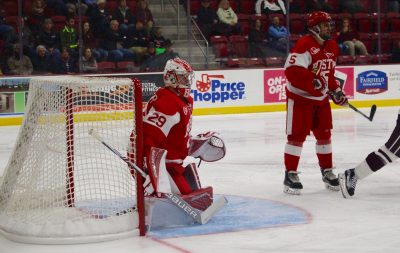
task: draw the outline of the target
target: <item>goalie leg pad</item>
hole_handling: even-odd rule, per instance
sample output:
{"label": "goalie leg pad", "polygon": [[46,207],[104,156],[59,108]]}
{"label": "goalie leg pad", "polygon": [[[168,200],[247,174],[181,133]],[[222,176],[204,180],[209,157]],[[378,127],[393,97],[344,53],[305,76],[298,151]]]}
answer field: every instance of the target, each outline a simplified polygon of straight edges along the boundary
{"label": "goalie leg pad", "polygon": [[184,200],[193,207],[199,210],[203,211],[207,209],[213,202],[213,188],[209,186],[203,189],[199,189],[189,194],[181,196],[183,200]]}

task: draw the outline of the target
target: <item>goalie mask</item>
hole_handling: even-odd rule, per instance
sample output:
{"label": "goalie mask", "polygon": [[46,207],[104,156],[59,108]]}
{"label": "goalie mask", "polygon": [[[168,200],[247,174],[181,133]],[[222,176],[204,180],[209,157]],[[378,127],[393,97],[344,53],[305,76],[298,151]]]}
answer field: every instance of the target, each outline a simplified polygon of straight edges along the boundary
{"label": "goalie mask", "polygon": [[334,26],[334,22],[333,22],[331,17],[328,13],[321,11],[317,11],[308,15],[307,19],[307,23],[308,29],[313,35],[318,37],[323,40],[323,41],[328,40],[331,38],[331,31],[333,30]]}
{"label": "goalie mask", "polygon": [[176,89],[179,93],[185,97],[187,97],[190,95],[191,87],[194,76],[194,72],[190,64],[184,60],[179,58],[175,58],[167,61],[164,71],[163,77],[164,81],[166,87],[170,87]]}

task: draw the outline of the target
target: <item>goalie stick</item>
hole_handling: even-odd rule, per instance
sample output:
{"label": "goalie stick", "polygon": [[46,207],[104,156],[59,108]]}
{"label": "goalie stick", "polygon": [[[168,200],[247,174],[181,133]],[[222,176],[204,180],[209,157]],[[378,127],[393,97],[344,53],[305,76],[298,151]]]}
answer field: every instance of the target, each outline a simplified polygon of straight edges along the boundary
{"label": "goalie stick", "polygon": [[[206,210],[202,212],[197,209],[193,207],[179,196],[175,194],[171,193],[164,193],[163,195],[167,197],[173,204],[179,208],[193,219],[197,223],[202,224],[206,224],[213,216],[217,212],[225,206],[228,202],[225,196],[223,196],[216,201],[211,204]],[[143,178],[147,178],[147,173],[141,169],[135,164],[131,162],[128,158],[123,155],[117,150],[105,142],[100,135],[95,132],[94,129],[89,129],[89,135],[90,135],[101,143],[126,163],[129,167],[133,169],[140,174]]]}
{"label": "goalie stick", "polygon": [[370,115],[368,116],[362,112],[352,105],[353,104],[348,103],[349,107],[353,110],[361,115],[367,119],[372,122],[376,111],[377,107],[374,103],[374,106],[373,104],[370,110]]}

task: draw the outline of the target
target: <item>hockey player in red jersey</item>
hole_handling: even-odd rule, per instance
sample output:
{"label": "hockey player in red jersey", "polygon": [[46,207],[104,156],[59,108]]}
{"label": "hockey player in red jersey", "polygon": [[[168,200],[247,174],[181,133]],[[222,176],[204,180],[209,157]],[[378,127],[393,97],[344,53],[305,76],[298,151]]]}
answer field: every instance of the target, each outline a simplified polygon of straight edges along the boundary
{"label": "hockey player in red jersey", "polygon": [[299,195],[303,187],[299,179],[297,170],[303,144],[307,136],[312,131],[316,139],[316,152],[322,175],[322,179],[328,190],[339,191],[339,183],[337,177],[333,172],[331,139],[332,119],[329,97],[337,104],[343,106],[347,105],[347,99],[340,86],[336,81],[334,77],[336,62],[339,52],[338,44],[330,37],[332,32],[331,23],[332,19],[328,13],[318,11],[309,14],[307,22],[309,33],[298,40],[288,56],[285,65],[287,103],[286,127],[287,141],[285,148],[284,159],[285,166],[284,193]]}
{"label": "hockey player in red jersey", "polygon": [[[144,154],[147,164],[148,172],[153,180],[153,189],[157,190],[154,182],[159,176],[152,170],[154,157],[153,148],[166,150],[165,167],[174,183],[172,192],[187,195],[201,188],[200,182],[198,178],[195,164],[190,164],[184,168],[183,163],[184,159],[188,156],[198,157],[203,160],[214,161],[221,159],[225,154],[225,147],[223,141],[214,132],[193,137],[191,135],[192,122],[193,100],[190,94],[192,81],[194,77],[194,72],[190,64],[184,60],[179,58],[175,58],[167,61],[164,71],[163,76],[165,87],[159,89],[149,101],[144,112],[143,123],[143,134]],[[221,140],[216,145],[215,140]]]}
{"label": "hockey player in red jersey", "polygon": [[346,170],[343,174],[341,172],[339,175],[340,187],[344,198],[348,198],[353,196],[355,192],[355,188],[358,180],[362,180],[373,173],[376,172],[386,165],[393,162],[399,158],[400,158],[400,111],[399,109],[396,125],[388,141],[376,152],[372,152],[368,155],[364,161],[359,164],[354,168]]}

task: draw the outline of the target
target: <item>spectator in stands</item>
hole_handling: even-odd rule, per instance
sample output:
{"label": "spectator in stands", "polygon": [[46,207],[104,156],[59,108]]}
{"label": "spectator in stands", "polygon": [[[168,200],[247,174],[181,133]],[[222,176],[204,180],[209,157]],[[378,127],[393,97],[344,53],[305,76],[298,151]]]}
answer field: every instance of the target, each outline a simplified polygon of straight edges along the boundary
{"label": "spectator in stands", "polygon": [[333,11],[332,7],[329,5],[328,0],[308,0],[310,1],[305,1],[305,9],[311,12],[318,11],[322,11],[330,13]]}
{"label": "spectator in stands", "polygon": [[109,28],[112,17],[111,13],[107,10],[105,8],[106,4],[106,0],[97,0],[97,4],[91,11],[89,16],[90,20],[90,23],[94,33],[97,38],[101,38],[104,33],[104,31],[108,29]]}
{"label": "spectator in stands", "polygon": [[262,28],[262,23],[260,19],[255,19],[254,24],[251,28],[248,36],[249,48],[249,56],[252,57],[263,58],[266,56],[264,52],[268,41],[266,38],[265,33]]}
{"label": "spectator in stands", "polygon": [[287,52],[287,51],[290,46],[289,41],[290,43],[290,37],[288,31],[285,27],[280,24],[280,20],[278,16],[274,16],[273,18],[272,16],[271,24],[268,30],[269,43],[271,47],[276,49],[279,51],[283,52]]}
{"label": "spectator in stands", "polygon": [[7,64],[9,69],[10,74],[15,75],[29,75],[32,73],[33,69],[32,63],[29,57],[24,54],[22,54],[22,58],[21,59],[20,50],[20,45],[16,42],[13,46],[13,55],[7,60]]}
{"label": "spectator in stands", "polygon": [[96,58],[92,55],[92,51],[90,48],[86,48],[85,47],[84,52],[81,58],[82,69],[83,73],[93,73],[97,72],[98,68]]}
{"label": "spectator in stands", "polygon": [[215,11],[211,6],[210,4],[210,0],[202,0],[201,2],[201,6],[198,11],[197,16],[197,21],[202,32],[207,40],[209,40],[210,36],[214,35],[216,33],[216,29],[218,24],[218,17]]}
{"label": "spectator in stands", "polygon": [[339,5],[341,9],[342,12],[347,12],[352,13],[361,12],[363,11],[363,7],[359,0],[340,0],[340,4]]}
{"label": "spectator in stands", "polygon": [[148,7],[148,4],[146,0],[139,0],[137,4],[136,18],[137,22],[142,22],[145,28],[146,34],[149,36],[154,24],[154,21],[152,13]]}
{"label": "spectator in stands", "polygon": [[[22,37],[23,53],[29,57],[31,57],[35,50],[35,38],[33,34],[33,33],[29,27],[25,25],[25,22],[23,18],[20,19],[21,23],[22,33],[21,31]],[[19,42],[19,28],[18,26],[16,34],[18,34],[18,36],[13,38],[14,43]]]}
{"label": "spectator in stands", "polygon": [[50,65],[51,63],[51,58],[49,54],[47,53],[46,48],[44,45],[38,45],[36,48],[36,53],[33,55],[32,60],[33,70],[33,74],[49,74],[51,71]]}
{"label": "spectator in stands", "polygon": [[255,5],[255,10],[256,14],[263,14],[267,15],[272,14],[286,14],[286,9],[283,0],[257,0],[256,4]]}
{"label": "spectator in stands", "polygon": [[144,26],[142,22],[138,21],[136,25],[134,30],[130,31],[127,37],[126,47],[134,53],[136,57],[136,61],[141,62],[146,54],[147,52],[147,46],[149,42],[149,38],[146,33]]}
{"label": "spectator in stands", "polygon": [[77,32],[75,28],[75,20],[73,17],[69,17],[66,19],[66,23],[64,27],[60,32],[60,35],[61,47],[66,47],[72,54],[76,54],[76,51],[78,47],[78,36]]}
{"label": "spectator in stands", "polygon": [[152,62],[153,62],[155,57],[156,57],[155,46],[154,42],[149,41],[147,48],[147,52],[141,64],[140,65],[140,71],[144,71],[146,72],[150,70],[150,66]]}
{"label": "spectator in stands", "polygon": [[[72,16],[72,17],[79,14],[79,10],[81,15],[85,15],[87,11],[88,7],[88,5],[83,2],[82,0],[79,6],[79,2],[76,0],[64,0],[65,6],[65,15],[68,16]],[[80,6],[80,10],[78,9],[79,7]]]}
{"label": "spectator in stands", "polygon": [[46,3],[42,0],[33,0],[32,3],[31,8],[31,12],[27,20],[27,24],[34,33],[38,32],[41,28],[43,22],[46,17],[45,14]]}
{"label": "spectator in stands", "polygon": [[221,0],[219,4],[219,7],[217,11],[217,15],[219,19],[220,23],[220,25],[221,33],[226,36],[229,36],[233,34],[240,34],[241,30],[240,25],[238,22],[238,18],[236,14],[230,6],[230,4],[228,0]]}
{"label": "spectator in stands", "polygon": [[165,50],[165,45],[166,39],[163,35],[163,32],[161,27],[155,27],[152,34],[150,38],[150,41],[154,42],[156,50],[156,54],[159,54],[164,52]]}
{"label": "spectator in stands", "polygon": [[118,7],[114,12],[112,16],[112,19],[114,19],[118,21],[120,25],[119,29],[120,29],[121,33],[126,35],[127,34],[135,29],[136,18],[133,13],[129,8],[127,5],[126,0],[118,0]]}
{"label": "spectator in stands", "polygon": [[14,38],[14,34],[15,32],[12,26],[11,26],[7,24],[5,19],[7,15],[0,1],[0,39],[2,39],[7,43],[11,43],[12,39]]}
{"label": "spectator in stands", "polygon": [[152,58],[151,57],[151,61],[147,61],[148,65],[144,66],[141,66],[141,70],[143,67],[149,71],[159,71],[163,70],[165,65],[168,60],[173,59],[180,56],[179,55],[179,54],[173,51],[172,47],[172,43],[168,38],[164,44],[165,48],[165,52],[157,55]]}
{"label": "spectator in stands", "polygon": [[52,73],[57,74],[70,74],[77,73],[77,67],[76,62],[73,57],[70,56],[69,49],[66,47],[62,47],[61,50],[61,55],[55,56],[53,60],[51,65],[52,69]]}
{"label": "spectator in stands", "polygon": [[353,30],[351,26],[350,21],[348,18],[344,18],[346,19],[343,19],[341,28],[339,32],[338,31],[338,36],[337,40],[339,44],[341,44],[347,48],[349,55],[354,56],[355,56],[357,52],[358,54],[363,55],[368,55],[368,53],[366,47],[363,42],[359,40],[359,35],[357,31]]}
{"label": "spectator in stands", "polygon": [[131,51],[123,47],[126,41],[119,31],[119,24],[117,20],[112,20],[110,24],[110,27],[105,31],[105,35],[102,48],[108,51],[109,55],[108,56],[108,60],[117,62],[118,61],[125,61],[132,60],[135,58],[135,54]]}
{"label": "spectator in stands", "polygon": [[59,49],[58,49],[60,45],[59,37],[58,33],[54,30],[54,26],[53,21],[49,18],[48,18],[44,20],[42,27],[38,34],[36,41],[37,44],[45,46],[49,54],[54,54],[52,53],[58,54],[60,53]]}
{"label": "spectator in stands", "polygon": [[108,51],[98,46],[98,41],[94,36],[90,26],[90,22],[84,22],[82,32],[83,47],[90,48],[94,57],[96,58],[97,62],[106,61],[108,57]]}

